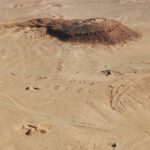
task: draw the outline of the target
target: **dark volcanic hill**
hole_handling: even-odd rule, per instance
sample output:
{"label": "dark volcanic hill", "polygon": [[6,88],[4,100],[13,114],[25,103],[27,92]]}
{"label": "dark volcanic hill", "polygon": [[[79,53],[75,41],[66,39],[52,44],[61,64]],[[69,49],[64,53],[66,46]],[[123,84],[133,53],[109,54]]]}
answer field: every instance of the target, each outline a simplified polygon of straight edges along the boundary
{"label": "dark volcanic hill", "polygon": [[64,41],[76,42],[87,43],[100,43],[108,45],[111,45],[120,43],[124,43],[127,41],[129,41],[139,37],[140,35],[136,32],[128,28],[128,27],[117,21],[107,19],[103,18],[95,18],[84,20],[78,20],[80,19],[72,20],[55,19],[45,18],[41,18],[39,19],[34,19],[27,21],[13,24],[13,26],[17,26],[23,28],[23,27],[38,28],[46,28],[46,32],[50,35],[56,37],[61,40]]}

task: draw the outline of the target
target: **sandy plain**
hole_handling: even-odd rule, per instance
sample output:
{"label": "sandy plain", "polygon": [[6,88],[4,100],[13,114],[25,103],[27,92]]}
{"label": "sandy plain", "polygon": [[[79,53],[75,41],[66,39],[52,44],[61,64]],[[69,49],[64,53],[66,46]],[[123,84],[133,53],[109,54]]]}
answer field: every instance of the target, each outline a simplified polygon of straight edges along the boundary
{"label": "sandy plain", "polygon": [[[115,150],[148,150],[150,146],[150,41],[150,0],[54,0],[0,0],[0,24],[7,24],[42,17],[69,19],[84,19],[96,17],[101,17],[113,19],[121,22],[136,31],[142,34],[142,38],[125,44],[121,44],[113,46],[106,46],[99,44],[75,44],[63,42],[53,37],[47,36],[39,36],[35,30],[26,29],[17,31],[17,28],[0,28],[0,149],[3,150]],[[108,69],[111,73],[107,74]]]}

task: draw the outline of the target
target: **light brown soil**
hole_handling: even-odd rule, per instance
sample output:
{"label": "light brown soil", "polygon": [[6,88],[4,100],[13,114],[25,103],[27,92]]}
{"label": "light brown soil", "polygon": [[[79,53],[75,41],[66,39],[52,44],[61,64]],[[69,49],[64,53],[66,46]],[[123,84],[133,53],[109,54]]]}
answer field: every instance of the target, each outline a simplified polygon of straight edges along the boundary
{"label": "light brown soil", "polygon": [[[44,0],[0,0],[0,150],[150,150],[150,0]],[[64,33],[68,35],[68,38],[64,37]],[[143,35],[139,40],[139,35]],[[87,19],[89,18],[98,18],[96,19]]]}

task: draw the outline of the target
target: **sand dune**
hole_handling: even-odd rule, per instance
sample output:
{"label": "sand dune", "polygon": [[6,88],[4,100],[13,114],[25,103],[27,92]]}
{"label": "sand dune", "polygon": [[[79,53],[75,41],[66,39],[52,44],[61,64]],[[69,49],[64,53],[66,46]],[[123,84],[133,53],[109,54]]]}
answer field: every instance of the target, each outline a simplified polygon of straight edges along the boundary
{"label": "sand dune", "polygon": [[[150,49],[150,45],[149,41],[150,35],[150,2],[146,0],[57,0],[53,1],[49,0],[1,0],[0,3],[0,99],[0,150],[115,150],[148,150],[150,146],[150,117]],[[143,36],[139,39],[108,46],[100,43],[92,44],[88,42],[82,43],[65,42],[53,36],[47,34],[47,29],[26,26],[22,29],[15,24],[37,18],[46,18],[66,20],[97,18],[107,18],[119,22]],[[7,29],[4,25],[15,25]]]}

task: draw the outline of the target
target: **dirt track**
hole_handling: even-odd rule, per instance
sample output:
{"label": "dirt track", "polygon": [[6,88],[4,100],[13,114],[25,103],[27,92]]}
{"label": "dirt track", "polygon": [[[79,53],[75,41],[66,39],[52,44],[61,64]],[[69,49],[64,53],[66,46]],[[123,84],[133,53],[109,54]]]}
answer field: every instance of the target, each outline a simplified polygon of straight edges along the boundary
{"label": "dirt track", "polygon": [[71,0],[57,0],[54,2],[47,0],[21,0],[19,1],[1,0],[0,5],[1,9],[0,14],[0,20],[1,24],[11,24],[21,22],[35,18],[48,18],[70,20],[77,19],[98,18],[96,17],[108,18],[120,22],[126,26],[142,35],[140,39],[122,44],[117,44],[114,46],[106,46],[102,44],[92,44],[64,42],[54,37],[47,35],[45,28],[38,29],[35,27],[32,28],[28,26],[21,28],[14,26],[10,28],[1,27],[0,30],[0,125],[0,150],[7,150],[85,150],[148,150],[150,146],[150,120],[149,116],[150,112],[150,50],[150,45],[149,41],[150,37],[150,22],[149,17],[150,13],[149,9],[150,3],[146,0],[137,1],[129,0],[108,0],[107,2],[103,0],[86,1],[80,0],[75,1]]}

